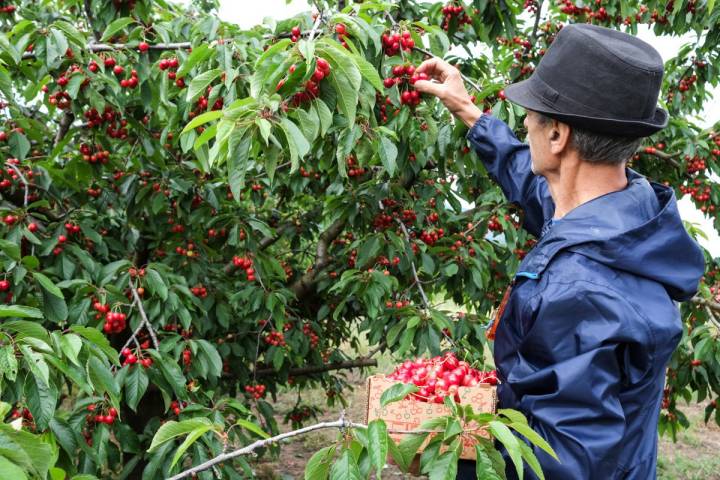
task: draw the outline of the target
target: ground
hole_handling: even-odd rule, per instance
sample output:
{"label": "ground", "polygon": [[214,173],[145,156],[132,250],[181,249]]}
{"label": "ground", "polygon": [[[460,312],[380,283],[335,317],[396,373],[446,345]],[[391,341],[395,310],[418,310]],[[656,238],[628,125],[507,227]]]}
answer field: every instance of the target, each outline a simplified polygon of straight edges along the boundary
{"label": "ground", "polygon": [[[720,449],[720,428],[711,420],[709,424],[704,425],[702,408],[692,405],[683,408],[692,426],[686,431],[679,434],[677,443],[673,443],[669,437],[660,439],[658,466],[658,478],[662,480],[720,480],[720,458],[717,454]],[[282,447],[279,459],[266,459],[256,465],[258,476],[263,480],[279,480],[302,479],[306,461],[319,449],[331,444],[336,437],[337,431],[326,430],[311,433],[302,437],[296,437]],[[364,374],[353,372],[347,375],[355,386],[355,390],[347,396],[349,403],[346,414],[351,421],[364,422],[364,411],[365,403],[363,378],[373,372],[369,371]],[[325,407],[324,390],[316,389],[303,394],[304,402],[324,408],[327,412],[317,420],[338,420],[339,409],[330,410]],[[279,396],[276,409],[279,413],[277,422],[282,422],[283,415],[294,405],[295,396],[289,393]],[[415,477],[406,476],[396,468],[389,466],[383,471],[383,479],[410,479]],[[380,362],[379,370],[383,372],[389,371],[389,363],[387,358]],[[291,430],[290,425],[280,423],[282,431]]]}

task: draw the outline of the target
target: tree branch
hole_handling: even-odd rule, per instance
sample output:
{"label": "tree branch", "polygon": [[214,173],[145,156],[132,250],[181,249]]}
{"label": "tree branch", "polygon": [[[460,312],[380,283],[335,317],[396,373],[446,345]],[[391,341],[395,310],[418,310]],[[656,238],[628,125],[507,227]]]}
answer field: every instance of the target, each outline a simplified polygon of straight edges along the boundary
{"label": "tree branch", "polygon": [[[138,310],[140,314],[142,319],[142,323],[148,331],[155,350],[159,350],[159,345],[154,329],[149,321],[136,288],[131,279],[130,278],[129,285],[134,299],[137,304]],[[135,337],[135,331],[132,336]]]}
{"label": "tree branch", "polygon": [[84,0],[84,8],[85,12],[88,22],[89,26],[93,33],[96,41],[100,41],[101,37],[101,33],[95,28],[95,22],[91,7],[91,0]]}
{"label": "tree branch", "polygon": [[353,423],[345,420],[343,411],[339,420],[332,422],[323,422],[296,430],[280,434],[270,438],[256,441],[256,442],[234,451],[222,454],[199,465],[179,473],[168,480],[177,480],[191,476],[197,473],[208,469],[218,464],[232,459],[236,457],[252,453],[254,450],[274,444],[286,439],[318,430],[333,428],[343,429],[350,428],[368,428],[363,424]]}
{"label": "tree branch", "polygon": [[647,152],[643,146],[635,152],[638,154],[645,154],[652,155],[667,161],[674,166],[679,168],[681,165],[675,158],[680,156],[677,154],[669,154],[661,151],[657,149],[652,150],[651,152]]}
{"label": "tree branch", "polygon": [[71,111],[67,110],[61,119],[59,128],[56,134],[54,141],[54,146],[57,146],[63,139],[71,127],[74,119],[74,115]]}
{"label": "tree branch", "polygon": [[328,247],[331,242],[336,239],[345,227],[347,220],[341,218],[336,220],[330,225],[326,231],[321,234],[316,249],[316,258],[313,267],[295,282],[291,285],[290,289],[294,292],[297,298],[299,299],[308,293],[313,285],[316,275],[326,267],[331,261],[327,254]]}
{"label": "tree branch", "polygon": [[[324,365],[311,366],[307,367],[302,367],[290,369],[288,374],[293,377],[309,375],[336,370],[344,370],[348,369],[369,367],[373,366],[377,366],[377,360],[370,358],[361,358],[349,361],[329,363]],[[255,373],[260,376],[267,376],[278,372],[272,368],[264,368],[256,371]]]}
{"label": "tree branch", "polygon": [[704,298],[699,296],[695,296],[689,301],[695,304],[705,306],[719,314],[720,312],[720,303],[715,302],[711,300],[708,300]]}
{"label": "tree branch", "polygon": [[29,188],[29,184],[26,178],[22,174],[18,168],[14,164],[7,162],[6,166],[10,167],[17,174],[24,186],[24,195],[23,204],[24,208],[27,208],[28,204]]}

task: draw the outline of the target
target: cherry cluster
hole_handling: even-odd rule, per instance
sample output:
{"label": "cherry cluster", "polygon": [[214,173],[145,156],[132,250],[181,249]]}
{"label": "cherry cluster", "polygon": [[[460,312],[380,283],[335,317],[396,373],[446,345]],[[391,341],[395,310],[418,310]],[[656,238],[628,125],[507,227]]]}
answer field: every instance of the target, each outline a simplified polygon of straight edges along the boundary
{"label": "cherry cluster", "polygon": [[498,217],[494,214],[490,219],[488,223],[488,228],[490,231],[501,232],[503,231],[503,227],[498,220]]}
{"label": "cherry cluster", "polygon": [[715,212],[715,205],[705,205],[704,203],[710,200],[711,196],[711,187],[708,185],[703,186],[702,181],[698,178],[693,181],[694,185],[693,187],[681,185],[678,189],[684,194],[690,194],[695,201],[700,204],[700,209],[703,213],[708,212]]}
{"label": "cherry cluster", "polygon": [[[114,407],[110,407],[106,409],[104,409],[102,405],[96,404],[91,404],[87,406],[88,413],[86,417],[88,423],[104,423],[110,425],[114,423],[118,415],[118,411]],[[102,410],[105,410],[104,415]]]}
{"label": "cherry cluster", "polygon": [[110,306],[94,299],[93,300],[93,309],[99,313],[95,313],[95,319],[99,319],[110,311]]}
{"label": "cherry cluster", "polygon": [[182,353],[182,361],[184,366],[188,367],[191,363],[192,357],[192,353],[190,349],[186,348],[185,348]]}
{"label": "cherry cluster", "polygon": [[84,116],[87,120],[87,128],[93,128],[98,127],[104,123],[109,124],[106,128],[106,133],[112,138],[126,139],[128,137],[127,120],[120,118],[120,112],[116,111],[109,106],[106,105],[101,115],[94,107],[84,112]]}
{"label": "cherry cluster", "polygon": [[181,410],[187,406],[187,402],[185,401],[180,402],[176,400],[173,400],[170,405],[170,408],[176,416],[180,414]]}
{"label": "cherry cluster", "polygon": [[[311,78],[304,83],[305,90],[294,94],[291,99],[293,106],[298,106],[311,100],[319,96],[319,85],[321,81],[329,76],[331,72],[331,67],[328,61],[321,57],[316,58],[316,67]],[[283,87],[287,80],[287,78],[282,78],[276,86],[276,91],[278,91]],[[294,64],[289,67],[288,72],[289,74],[293,74],[298,67]]]}
{"label": "cherry cluster", "polygon": [[[140,351],[134,352],[129,348],[126,347],[121,350],[121,354],[124,358],[122,365],[127,365],[132,366],[139,362],[145,369],[149,368],[153,363],[153,359],[150,357],[144,357]],[[149,348],[149,341],[140,346],[143,348]]]}
{"label": "cherry cluster", "polygon": [[273,330],[267,333],[264,338],[265,343],[269,345],[275,346],[279,346],[283,347],[287,345],[286,344],[283,333],[277,331]]}
{"label": "cherry cluster", "polygon": [[176,56],[169,58],[165,58],[161,59],[158,63],[158,68],[163,71],[168,70],[167,77],[171,80],[175,80],[175,85],[179,88],[184,88],[185,86],[184,78],[178,78],[176,71],[179,66],[179,62]]}
{"label": "cherry cluster", "polygon": [[410,305],[410,301],[408,300],[398,300],[394,302],[390,300],[389,300],[385,303],[386,308],[393,308],[400,309]]}
{"label": "cherry cluster", "polygon": [[356,264],[357,250],[353,249],[350,253],[348,260],[348,264],[349,268],[354,268]]}
{"label": "cherry cluster", "polygon": [[302,33],[300,28],[299,26],[295,26],[291,28],[291,40],[292,42],[296,42],[299,40]]}
{"label": "cherry cluster", "polygon": [[449,30],[451,22],[456,19],[459,26],[472,23],[471,18],[467,14],[463,5],[454,4],[453,2],[443,6],[442,13],[444,17],[441,27],[445,30]]}
{"label": "cherry cluster", "polygon": [[349,155],[346,159],[346,164],[348,168],[348,176],[351,177],[361,176],[365,174],[367,170],[363,167],[359,167],[356,159],[353,155]]}
{"label": "cherry cluster", "polygon": [[288,418],[294,423],[300,423],[314,415],[312,409],[307,406],[302,406],[304,407],[297,408],[288,415]]}
{"label": "cherry cluster", "polygon": [[195,286],[190,289],[193,294],[197,297],[202,298],[206,298],[207,296],[207,288],[205,287],[201,284],[200,284],[196,286]]}
{"label": "cherry cluster", "polygon": [[[405,105],[418,105],[420,101],[420,92],[411,88],[409,85],[414,85],[417,80],[427,80],[430,78],[424,73],[415,73],[415,66],[409,65],[398,65],[392,68],[392,73],[393,77],[386,77],[383,82],[385,87],[389,88],[396,84],[401,89],[400,102]],[[403,84],[409,84],[407,88],[403,90],[402,87]]]}
{"label": "cherry cluster", "polygon": [[11,418],[14,419],[22,418],[26,422],[28,422],[30,427],[34,430],[34,419],[32,414],[28,408],[23,408],[17,407],[12,410],[11,414]]}
{"label": "cherry cluster", "polygon": [[427,231],[423,230],[421,233],[420,238],[424,243],[432,247],[438,240],[444,236],[444,229],[438,228],[431,231]]}
{"label": "cherry cluster", "polygon": [[473,368],[466,362],[458,360],[454,353],[448,351],[445,355],[427,359],[408,360],[396,368],[387,378],[405,383],[411,383],[419,387],[418,392],[410,394],[408,398],[431,403],[443,403],[445,397],[452,396],[456,401],[460,401],[458,392],[460,387],[472,387],[483,383],[493,385],[497,385],[497,378],[495,370],[487,371],[480,371]]}
{"label": "cherry cluster", "polygon": [[105,315],[105,322],[102,330],[106,333],[119,333],[123,331],[126,327],[126,314],[121,312],[107,312]]}
{"label": "cherry cluster", "polygon": [[685,158],[686,164],[686,170],[688,174],[692,174],[705,171],[707,167],[705,159],[700,157],[696,155],[692,157],[686,154]]}
{"label": "cherry cluster", "polygon": [[382,38],[383,49],[386,56],[394,56],[400,53],[401,48],[407,52],[411,51],[415,44],[414,40],[413,40],[409,31],[405,30],[400,33],[383,33]]}
{"label": "cherry cluster", "polygon": [[309,323],[304,323],[303,326],[303,333],[310,338],[310,342],[311,348],[315,348],[318,345],[319,341],[319,337],[313,330]]}
{"label": "cherry cluster", "polygon": [[343,47],[348,48],[348,45],[344,38],[346,36],[347,32],[346,26],[342,23],[339,23],[335,25],[335,31],[338,37],[338,41],[342,44]]}
{"label": "cherry cluster", "polygon": [[87,162],[92,164],[99,163],[104,164],[108,163],[110,155],[109,151],[102,148],[102,146],[98,144],[94,146],[94,147],[85,143],[82,143],[79,148],[79,150],[82,155],[83,160]]}
{"label": "cherry cluster", "polygon": [[0,7],[0,13],[4,13],[9,14],[13,13],[16,9],[16,6],[11,4],[9,5],[7,5]]}
{"label": "cherry cluster", "polygon": [[258,384],[253,386],[251,385],[246,385],[243,389],[255,399],[260,399],[265,395],[266,387],[264,384]]}
{"label": "cherry cluster", "polygon": [[243,269],[247,276],[247,281],[255,281],[256,278],[252,260],[245,256],[241,257],[235,256],[233,258],[233,265],[237,268]]}
{"label": "cherry cluster", "polygon": [[[130,78],[122,78],[119,83],[121,88],[133,89],[137,87],[139,83],[138,74],[137,70],[132,69]],[[116,65],[113,69],[113,73],[117,76],[121,76],[124,72],[124,68],[120,65]]]}

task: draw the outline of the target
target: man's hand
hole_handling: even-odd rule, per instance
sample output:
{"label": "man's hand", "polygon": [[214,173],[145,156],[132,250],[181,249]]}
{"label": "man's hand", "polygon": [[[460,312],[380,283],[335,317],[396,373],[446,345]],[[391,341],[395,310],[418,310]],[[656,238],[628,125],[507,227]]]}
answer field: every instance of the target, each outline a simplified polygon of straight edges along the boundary
{"label": "man's hand", "polygon": [[438,97],[449,110],[469,127],[472,127],[483,113],[472,101],[464,85],[462,78],[458,69],[441,59],[433,58],[424,62],[416,69],[416,73],[426,73],[431,80],[435,80],[440,83],[422,80],[416,81],[414,88],[423,93],[427,93]]}

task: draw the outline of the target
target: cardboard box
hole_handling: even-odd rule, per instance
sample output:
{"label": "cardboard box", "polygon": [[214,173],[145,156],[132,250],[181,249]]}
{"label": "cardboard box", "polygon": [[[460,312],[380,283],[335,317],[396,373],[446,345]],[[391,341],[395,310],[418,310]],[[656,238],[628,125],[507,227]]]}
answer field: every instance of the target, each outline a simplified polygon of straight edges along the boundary
{"label": "cardboard box", "polygon": [[[389,431],[410,431],[418,429],[423,422],[431,418],[450,415],[449,408],[443,404],[429,403],[411,399],[401,400],[390,404],[383,408],[380,407],[380,400],[382,393],[398,382],[381,375],[368,377],[367,384],[368,399],[366,413],[366,423],[379,418],[384,420]],[[480,384],[473,387],[460,387],[458,391],[460,398],[460,404],[470,404],[476,413],[495,413],[497,401],[496,385]],[[461,458],[475,460],[475,440],[469,436],[464,436]],[[404,439],[405,433],[390,433],[390,437],[397,443]],[[419,451],[421,452],[430,438],[430,435]],[[483,431],[479,433],[485,437],[490,437],[487,433]],[[467,428],[472,429],[474,425],[470,424]]]}

